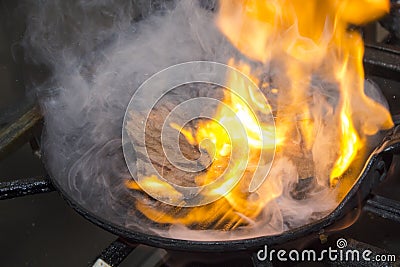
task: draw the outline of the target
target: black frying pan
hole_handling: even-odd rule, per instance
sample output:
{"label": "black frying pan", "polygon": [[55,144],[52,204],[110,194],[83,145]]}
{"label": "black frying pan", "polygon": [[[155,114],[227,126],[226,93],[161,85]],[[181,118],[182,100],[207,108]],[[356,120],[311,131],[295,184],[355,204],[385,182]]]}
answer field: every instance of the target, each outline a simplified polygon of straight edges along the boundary
{"label": "black frying pan", "polygon": [[[97,210],[88,207],[87,203],[82,204],[72,195],[69,189],[50,173],[51,181],[61,194],[66,201],[80,214],[90,221],[104,229],[125,239],[129,242],[135,243],[139,243],[161,248],[177,250],[199,251],[206,252],[250,250],[265,245],[276,245],[302,237],[319,231],[333,224],[337,221],[352,209],[360,204],[360,200],[365,200],[372,188],[378,184],[385,176],[391,164],[392,160],[394,154],[400,154],[400,126],[397,121],[396,126],[385,134],[379,146],[370,153],[368,158],[361,171],[356,174],[356,182],[349,192],[338,206],[327,216],[310,224],[275,235],[258,237],[239,240],[217,241],[198,241],[175,239],[160,236],[149,230],[150,226],[141,224],[123,224],[122,216],[110,213],[103,209]],[[128,206],[126,210],[127,217],[132,216],[137,216],[129,213],[135,214],[133,206]],[[117,216],[119,220],[114,217]]]}

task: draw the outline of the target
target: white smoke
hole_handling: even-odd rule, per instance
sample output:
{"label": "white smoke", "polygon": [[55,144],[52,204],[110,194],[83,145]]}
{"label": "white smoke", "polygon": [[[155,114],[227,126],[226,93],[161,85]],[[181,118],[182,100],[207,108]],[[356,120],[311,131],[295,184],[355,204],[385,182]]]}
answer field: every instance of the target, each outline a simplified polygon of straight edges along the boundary
{"label": "white smoke", "polygon": [[[226,63],[231,56],[238,54],[214,24],[215,13],[200,6],[199,1],[101,1],[78,0],[74,1],[53,0],[29,2],[27,30],[24,40],[25,52],[28,59],[39,65],[46,66],[49,76],[44,83],[33,83],[45,117],[45,131],[42,143],[47,170],[62,190],[87,211],[108,221],[132,231],[144,232],[185,239],[207,240],[214,239],[222,240],[276,234],[319,218],[334,208],[336,203],[327,188],[312,188],[309,198],[297,200],[290,193],[299,179],[296,167],[286,159],[281,159],[270,174],[281,185],[282,195],[270,203],[259,221],[251,223],[250,227],[230,232],[191,230],[178,225],[167,228],[154,223],[148,227],[142,226],[150,223],[142,214],[135,210],[135,200],[148,201],[146,196],[140,194],[132,195],[125,185],[125,181],[131,178],[125,164],[121,148],[121,130],[124,113],[133,92],[151,75],[174,64],[196,60],[206,60]],[[317,148],[324,149],[323,138],[317,138],[321,143]]]}

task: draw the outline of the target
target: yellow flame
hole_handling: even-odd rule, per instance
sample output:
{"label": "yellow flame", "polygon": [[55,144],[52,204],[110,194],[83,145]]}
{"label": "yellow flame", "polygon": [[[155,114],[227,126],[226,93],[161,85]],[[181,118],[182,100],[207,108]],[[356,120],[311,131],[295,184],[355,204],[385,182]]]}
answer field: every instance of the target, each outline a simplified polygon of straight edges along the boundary
{"label": "yellow flame", "polygon": [[[217,20],[218,27],[238,49],[249,58],[263,62],[274,60],[281,62],[286,67],[281,76],[291,78],[287,83],[287,88],[280,88],[285,102],[279,104],[286,105],[284,112],[277,110],[287,117],[306,117],[295,123],[280,119],[278,114],[277,126],[278,134],[284,140],[297,126],[306,149],[311,149],[314,142],[318,125],[313,121],[313,115],[307,102],[308,94],[313,74],[321,74],[329,81],[332,77],[338,83],[341,94],[339,106],[339,120],[340,136],[338,157],[331,171],[331,182],[344,173],[364,145],[364,140],[360,136],[375,134],[379,129],[387,129],[393,126],[389,112],[384,107],[367,97],[364,92],[363,45],[359,32],[348,30],[350,24],[364,24],[376,19],[389,11],[390,5],[389,1],[383,0],[350,0],[338,1],[330,0],[326,1],[276,0],[267,1],[251,0],[222,0],[220,6],[220,15]],[[366,116],[370,119],[364,121],[358,130],[353,123],[354,114],[360,117]]]}
{"label": "yellow flame", "polygon": [[[233,164],[224,175],[225,182],[218,187],[212,190],[213,193],[221,196],[227,193],[229,188],[233,187],[235,179],[232,178],[245,171],[249,171],[258,164],[261,151],[265,149],[269,150],[274,149],[275,143],[275,130],[273,124],[260,124],[254,112],[259,112],[265,116],[269,114],[270,108],[264,100],[255,97],[255,92],[251,92],[251,88],[245,86],[243,79],[232,72],[228,79],[227,86],[230,90],[224,92],[223,105],[219,106],[214,116],[214,120],[200,122],[195,137],[196,143],[199,144],[204,140],[211,140],[214,146],[205,148],[209,155],[216,151],[213,162],[205,174],[199,176],[196,180],[200,186],[211,182],[223,172],[228,166],[231,149],[234,144],[242,144],[246,141],[249,148],[249,155],[244,155],[233,160]],[[250,69],[248,65],[242,63],[236,64],[232,59],[227,63],[230,65],[235,65],[245,74],[249,74]],[[240,194],[224,196],[228,200],[235,198],[241,198]],[[235,127],[244,127],[245,136],[241,130]],[[256,78],[252,77],[253,82],[257,82]],[[189,142],[187,134],[183,133]],[[226,128],[230,129],[229,134]],[[246,166],[244,171],[242,166]],[[221,125],[225,125],[224,129]]]}
{"label": "yellow flame", "polygon": [[[201,185],[209,184],[222,174],[226,182],[213,189],[211,194],[224,195],[240,172],[243,176],[238,185],[221,199],[205,206],[192,208],[175,208],[169,212],[156,210],[142,203],[138,203],[138,209],[151,219],[161,223],[179,223],[187,225],[200,224],[206,227],[215,227],[223,223],[223,229],[232,229],[246,223],[242,215],[254,220],[268,203],[282,193],[279,185],[267,181],[261,189],[262,197],[258,197],[247,191],[250,178],[258,164],[261,151],[272,148],[275,144],[274,137],[278,148],[284,151],[287,145],[295,142],[292,133],[296,132],[305,150],[311,151],[315,142],[319,126],[318,117],[310,102],[310,89],[314,75],[337,85],[341,94],[335,112],[338,123],[338,152],[328,179],[332,187],[349,167],[365,144],[365,136],[374,134],[381,129],[387,129],[393,126],[390,114],[384,107],[366,96],[364,92],[363,43],[359,33],[349,29],[350,24],[364,24],[376,19],[389,11],[389,0],[306,0],[221,0],[216,22],[220,30],[235,47],[250,60],[263,63],[273,62],[280,67],[281,88],[273,88],[271,92],[278,95],[276,127],[277,131],[275,135],[273,125],[260,123],[254,112],[265,114],[269,107],[237,77],[228,77],[228,87],[233,88],[232,92],[226,92],[223,101],[225,105],[219,106],[213,120],[199,122],[197,130],[193,131],[171,123],[172,127],[180,131],[190,144],[198,145],[215,157],[206,172],[196,177],[196,184]],[[239,157],[234,159],[233,166],[228,166],[234,143],[248,144],[250,151],[248,157]],[[239,69],[251,78],[257,85],[260,81],[252,72],[251,66],[232,59],[227,63]],[[235,126],[238,118],[245,130],[246,136],[230,134],[219,124]],[[179,194],[174,188],[170,188],[172,197]],[[154,186],[154,179],[148,178],[149,186]],[[134,183],[127,186],[133,189],[138,189]],[[203,139],[212,141],[203,144]],[[234,118],[228,108],[236,114]],[[256,107],[255,111],[248,106]]]}

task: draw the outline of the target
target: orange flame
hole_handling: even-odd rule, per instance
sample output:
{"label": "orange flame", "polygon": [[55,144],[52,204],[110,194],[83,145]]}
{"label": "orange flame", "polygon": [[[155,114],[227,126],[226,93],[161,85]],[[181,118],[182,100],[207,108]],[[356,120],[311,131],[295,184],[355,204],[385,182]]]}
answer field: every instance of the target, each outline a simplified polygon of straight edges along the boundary
{"label": "orange flame", "polygon": [[[346,171],[362,147],[364,142],[362,136],[375,134],[379,129],[387,129],[393,126],[390,114],[384,107],[367,97],[364,92],[363,43],[359,33],[348,29],[350,24],[363,24],[374,20],[389,11],[390,4],[387,0],[325,1],[275,0],[269,1],[247,0],[222,0],[220,7],[220,14],[217,21],[219,28],[235,46],[239,50],[249,58],[263,62],[274,60],[280,61],[286,68],[282,76],[290,78],[287,88],[281,88],[284,92],[285,103],[291,103],[284,112],[295,116],[302,114],[312,118],[311,110],[307,103],[307,94],[311,85],[312,75],[319,74],[328,80],[333,79],[339,86],[341,98],[339,105],[340,148],[337,159],[332,169],[330,177],[332,183]],[[308,120],[300,125],[301,136],[306,148],[311,149],[317,130],[313,120]],[[279,134],[285,136],[292,131],[294,126],[284,122],[280,122],[278,117],[277,125]],[[360,129],[356,129],[352,120],[354,116],[365,118]]]}
{"label": "orange flame", "polygon": [[[312,152],[320,125],[319,121],[325,103],[316,104],[311,101],[310,89],[315,76],[337,85],[340,97],[332,113],[337,120],[337,155],[332,164],[329,177],[324,177],[331,186],[335,186],[339,178],[344,174],[365,144],[366,136],[375,134],[378,130],[387,129],[393,126],[390,114],[385,107],[369,98],[364,94],[363,45],[362,38],[357,31],[349,29],[350,24],[360,25],[374,20],[389,11],[389,0],[328,0],[324,1],[312,0],[221,0],[216,23],[221,31],[236,48],[249,59],[267,65],[271,63],[279,66],[280,74],[280,88],[274,88],[273,93],[278,94],[276,113],[276,134],[273,125],[260,123],[248,104],[257,107],[256,112],[264,114],[270,109],[261,98],[255,97],[255,93],[242,85],[238,77],[229,77],[229,87],[234,88],[233,92],[224,93],[224,105],[219,106],[212,121],[202,121],[195,132],[175,124],[170,125],[181,132],[190,144],[198,145],[214,158],[206,172],[196,177],[196,184],[201,185],[209,184],[222,174],[226,182],[213,189],[212,193],[223,196],[217,201],[202,207],[186,208],[174,208],[171,212],[158,211],[142,203],[138,203],[137,208],[149,218],[160,223],[178,223],[186,225],[201,224],[211,228],[223,223],[223,229],[232,229],[244,223],[249,219],[255,219],[266,205],[281,194],[281,188],[267,180],[260,190],[259,194],[249,192],[249,178],[260,163],[259,157],[262,150],[272,149],[275,145],[273,140],[275,136],[278,150],[282,151],[295,142],[293,136],[297,135],[304,150]],[[247,143],[250,150],[248,155],[233,159],[233,166],[228,166],[233,144]],[[219,123],[228,124],[232,121],[232,128],[237,122],[237,117],[245,128],[246,136],[229,134]],[[261,79],[253,75],[250,66],[232,58],[228,64],[237,68],[249,76],[258,85]],[[226,195],[226,190],[238,174],[242,175],[240,182]],[[133,189],[139,188],[133,181],[126,185]],[[226,110],[227,106],[237,114],[235,118]],[[179,194],[175,189],[169,188],[172,196]],[[148,183],[154,183],[154,179],[148,176]]]}

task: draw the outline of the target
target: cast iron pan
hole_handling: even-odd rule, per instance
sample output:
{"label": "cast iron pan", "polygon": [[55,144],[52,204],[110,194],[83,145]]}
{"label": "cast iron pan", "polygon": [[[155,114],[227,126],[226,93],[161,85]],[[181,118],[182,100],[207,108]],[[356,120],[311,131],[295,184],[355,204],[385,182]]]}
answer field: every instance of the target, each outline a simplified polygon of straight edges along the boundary
{"label": "cast iron pan", "polygon": [[310,224],[276,235],[237,240],[219,241],[197,241],[176,239],[158,236],[154,234],[137,231],[116,224],[98,214],[94,214],[79,203],[72,197],[68,193],[59,183],[57,179],[51,178],[52,182],[67,202],[80,214],[91,222],[112,233],[121,237],[129,242],[145,244],[150,246],[176,250],[207,252],[251,250],[264,245],[277,245],[317,232],[333,224],[351,210],[359,205],[368,195],[373,187],[377,185],[386,175],[386,173],[389,168],[394,154],[400,154],[400,126],[398,121],[396,126],[386,133],[379,146],[372,152],[357,179],[354,185],[338,206],[327,216]]}

